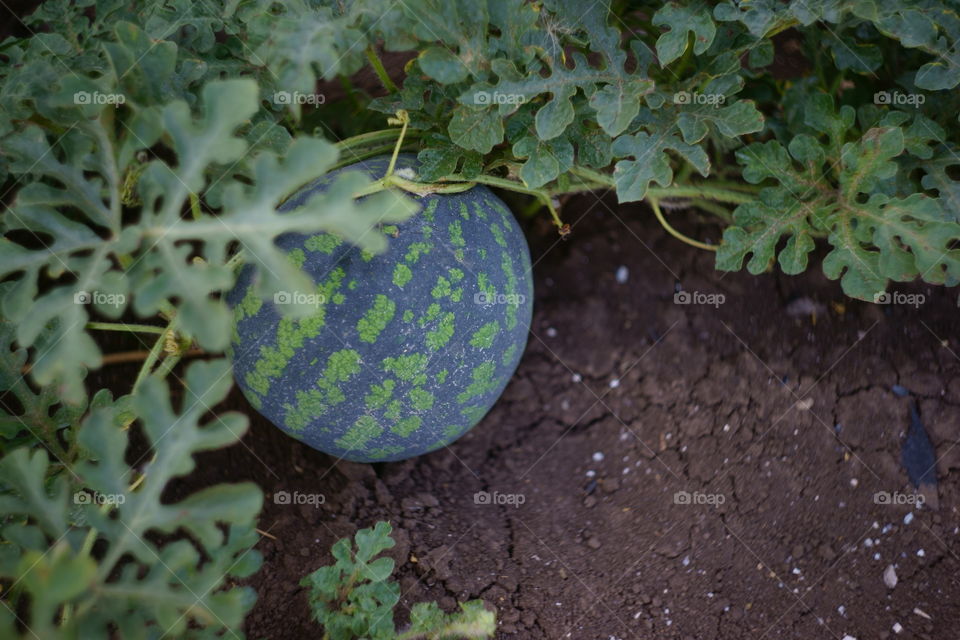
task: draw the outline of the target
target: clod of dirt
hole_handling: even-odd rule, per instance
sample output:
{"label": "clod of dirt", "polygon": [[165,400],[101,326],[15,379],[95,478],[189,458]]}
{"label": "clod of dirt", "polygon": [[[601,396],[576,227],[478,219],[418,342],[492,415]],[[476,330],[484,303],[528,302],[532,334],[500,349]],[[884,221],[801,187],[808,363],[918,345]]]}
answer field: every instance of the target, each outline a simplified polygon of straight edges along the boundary
{"label": "clod of dirt", "polygon": [[678,533],[659,542],[655,547],[655,552],[668,558],[676,558],[689,547],[689,541],[686,535]]}
{"label": "clod of dirt", "polygon": [[440,581],[448,580],[452,575],[450,567],[451,556],[450,549],[444,545],[431,550],[420,559],[417,565],[419,571],[423,576],[433,571],[433,576]]}

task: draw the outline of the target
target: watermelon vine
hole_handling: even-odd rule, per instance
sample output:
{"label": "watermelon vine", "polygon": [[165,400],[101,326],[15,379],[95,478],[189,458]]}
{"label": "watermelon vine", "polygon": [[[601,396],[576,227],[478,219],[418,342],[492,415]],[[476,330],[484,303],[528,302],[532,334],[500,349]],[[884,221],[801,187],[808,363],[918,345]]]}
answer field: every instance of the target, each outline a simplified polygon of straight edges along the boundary
{"label": "watermelon vine", "polygon": [[[0,226],[0,402],[1,636],[54,638],[167,635],[207,637],[239,626],[254,594],[226,582],[254,571],[260,489],[247,485],[211,487],[171,506],[159,501],[165,483],[191,471],[193,453],[234,443],[246,426],[239,415],[201,420],[228,392],[229,368],[217,358],[186,368],[186,401],[174,411],[166,378],[185,357],[223,354],[230,340],[232,316],[222,296],[234,286],[240,263],[255,265],[261,297],[314,284],[274,243],[283,233],[331,233],[374,254],[389,244],[382,222],[405,220],[419,210],[417,195],[458,192],[479,184],[526,194],[565,235],[577,225],[558,205],[563,194],[612,189],[620,202],[646,201],[668,234],[716,254],[717,269],[801,273],[819,246],[826,252],[820,268],[852,297],[873,302],[892,282],[920,281],[950,286],[960,282],[960,191],[957,116],[960,106],[960,17],[952,1],[804,0],[629,2],[622,0],[436,0],[152,1],[46,0],[0,44]],[[127,396],[89,388],[87,373],[127,356],[103,352],[100,332],[118,330],[152,338]],[[294,211],[281,214],[280,205],[303,185],[361,159],[414,151],[422,167],[415,179],[390,170],[379,180],[351,171]],[[724,232],[718,245],[679,232],[661,204],[680,198],[714,217]],[[151,451],[147,463],[127,464],[129,429],[143,433]],[[367,66],[383,83],[378,98],[352,86],[348,79]],[[317,82],[340,80],[347,98],[326,105]],[[791,73],[780,72],[785,41],[800,51],[803,63]],[[402,75],[386,71],[383,53],[410,52]],[[158,542],[175,530],[188,532],[193,541]],[[291,303],[283,311],[298,319],[311,309]]]}

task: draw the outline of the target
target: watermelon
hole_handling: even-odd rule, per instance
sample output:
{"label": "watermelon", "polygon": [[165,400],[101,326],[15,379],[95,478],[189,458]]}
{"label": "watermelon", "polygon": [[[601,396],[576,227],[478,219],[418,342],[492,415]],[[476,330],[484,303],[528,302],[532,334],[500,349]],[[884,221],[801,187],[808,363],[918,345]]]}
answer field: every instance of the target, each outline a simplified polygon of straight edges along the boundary
{"label": "watermelon", "polygon": [[[227,299],[233,308],[235,322],[230,353],[236,382],[252,406],[276,426],[312,447],[337,457],[360,462],[394,461],[422,454],[447,446],[477,424],[495,403],[513,374],[525,348],[532,309],[532,284],[529,251],[521,230],[506,205],[485,186],[477,186],[464,193],[420,197],[421,211],[403,224],[382,225],[389,241],[386,253],[370,255],[330,234],[284,234],[276,243],[316,282],[317,313],[299,321],[282,317],[277,307],[297,292],[281,292],[266,302],[256,294],[255,270],[245,266]],[[292,210],[331,182],[338,170],[305,187],[284,204],[281,210]],[[360,170],[377,179],[385,174],[388,157],[356,163],[339,171]],[[416,172],[417,158],[400,156],[397,170]]]}

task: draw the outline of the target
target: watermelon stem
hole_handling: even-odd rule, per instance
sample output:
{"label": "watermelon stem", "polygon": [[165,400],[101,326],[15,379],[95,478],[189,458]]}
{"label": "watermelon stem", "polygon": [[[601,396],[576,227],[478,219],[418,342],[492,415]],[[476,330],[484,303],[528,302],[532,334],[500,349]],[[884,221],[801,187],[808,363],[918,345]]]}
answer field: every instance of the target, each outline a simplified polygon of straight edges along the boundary
{"label": "watermelon stem", "polygon": [[647,199],[657,219],[667,232],[671,235],[685,243],[698,248],[710,251],[717,251],[717,246],[706,244],[693,239],[686,236],[675,229],[668,223],[663,214],[660,207],[659,199],[648,195]]}
{"label": "watermelon stem", "polygon": [[404,139],[410,120],[409,116],[406,110],[401,109],[396,112],[396,118],[388,118],[388,124],[401,124],[401,129],[392,154],[384,179],[391,177],[394,171],[398,155]]}
{"label": "watermelon stem", "polygon": [[[678,184],[667,187],[649,187],[646,192],[646,198],[695,198],[711,200],[733,204],[745,204],[755,200],[754,194],[760,189],[749,185],[738,185],[734,187],[728,183],[712,183],[708,185],[684,184]],[[592,181],[609,188],[615,188],[616,184],[613,176],[582,167],[574,166],[570,172],[587,180]]]}
{"label": "watermelon stem", "polygon": [[85,327],[89,329],[113,331],[124,331],[136,333],[153,333],[162,335],[166,332],[166,328],[152,325],[134,324],[121,322],[117,323],[105,322],[88,322]]}
{"label": "watermelon stem", "polygon": [[366,56],[370,64],[384,88],[390,93],[394,93],[399,90],[397,86],[390,77],[374,47],[371,45],[366,48]]}

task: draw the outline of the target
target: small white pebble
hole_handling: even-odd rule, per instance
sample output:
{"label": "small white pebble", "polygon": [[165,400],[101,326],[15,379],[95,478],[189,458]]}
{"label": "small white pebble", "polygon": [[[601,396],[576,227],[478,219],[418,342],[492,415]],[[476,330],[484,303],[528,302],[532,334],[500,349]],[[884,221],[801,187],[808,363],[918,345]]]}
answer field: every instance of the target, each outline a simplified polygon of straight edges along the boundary
{"label": "small white pebble", "polygon": [[619,284],[623,284],[627,282],[629,275],[629,269],[625,266],[621,265],[617,270],[615,274],[616,280]]}
{"label": "small white pebble", "polygon": [[913,520],[914,516],[913,512],[908,512],[904,517],[903,522],[905,525],[909,525]]}
{"label": "small white pebble", "polygon": [[551,338],[556,337],[557,335],[557,330],[553,327],[549,327],[546,331],[546,335]]}
{"label": "small white pebble", "polygon": [[596,471],[594,470],[588,470],[585,475],[589,478],[592,478],[596,476]]}
{"label": "small white pebble", "polygon": [[879,561],[881,558],[881,557],[880,553],[874,553],[873,558],[875,561]]}
{"label": "small white pebble", "polygon": [[924,557],[925,555],[925,550],[921,548],[917,550],[916,555],[919,557]]}
{"label": "small white pebble", "polygon": [[898,622],[892,626],[893,631],[898,634],[902,632],[904,630],[903,629],[902,625]]}
{"label": "small white pebble", "polygon": [[576,383],[578,383],[582,381],[582,377],[579,373],[574,373],[572,376],[572,381]]}
{"label": "small white pebble", "polygon": [[795,568],[792,569],[792,573],[795,575],[799,575],[801,574],[801,570],[800,569],[795,567]]}
{"label": "small white pebble", "polygon": [[723,427],[723,431],[725,432],[729,432],[730,430],[730,426],[729,424],[725,424]]}
{"label": "small white pebble", "polygon": [[595,462],[599,462],[603,461],[605,456],[602,452],[598,451],[592,454],[592,458]]}
{"label": "small white pebble", "polygon": [[866,538],[864,541],[864,546],[868,548],[872,547],[873,545],[873,540],[870,538]]}
{"label": "small white pebble", "polygon": [[893,525],[891,524],[885,524],[881,530],[881,534],[884,535],[888,533],[893,529]]}
{"label": "small white pebble", "polygon": [[842,639],[843,640],[857,640],[857,638],[848,634],[845,634]]}
{"label": "small white pebble", "polygon": [[895,588],[898,583],[898,577],[894,566],[891,564],[888,565],[883,574],[883,581],[887,588],[891,589]]}
{"label": "small white pebble", "polygon": [[690,560],[689,556],[685,556],[682,561],[682,566],[686,567],[687,566],[690,564]]}
{"label": "small white pebble", "polygon": [[859,482],[857,478],[851,478],[849,482],[851,487],[855,488],[858,486]]}
{"label": "small white pebble", "polygon": [[629,473],[630,469],[629,467],[624,467],[622,471],[622,475],[626,475]]}
{"label": "small white pebble", "polygon": [[620,384],[620,380],[615,378],[616,379],[612,379],[609,383],[609,387],[611,388],[615,388],[619,387]]}

